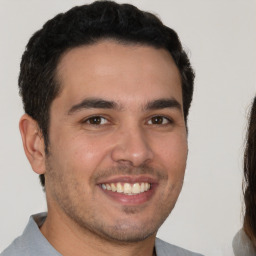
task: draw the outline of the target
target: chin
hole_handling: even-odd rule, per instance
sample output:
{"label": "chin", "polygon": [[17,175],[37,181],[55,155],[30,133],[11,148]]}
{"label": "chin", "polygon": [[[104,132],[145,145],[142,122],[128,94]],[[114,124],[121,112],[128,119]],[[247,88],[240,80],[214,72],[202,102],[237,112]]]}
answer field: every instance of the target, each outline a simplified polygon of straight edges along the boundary
{"label": "chin", "polygon": [[119,220],[115,219],[115,222],[105,226],[102,222],[102,225],[97,227],[96,224],[93,228],[98,231],[96,232],[100,235],[106,239],[114,241],[120,243],[132,243],[142,241],[156,234],[160,226],[161,226],[165,219],[161,218],[157,219],[156,218],[145,220],[145,218],[141,220],[140,218],[134,218],[129,215],[130,219],[125,219]]}
{"label": "chin", "polygon": [[156,234],[157,230],[153,229],[149,230],[146,230],[142,228],[137,228],[137,229],[133,227],[129,228],[123,228],[119,227],[115,226],[117,227],[112,227],[111,230],[106,230],[102,232],[104,237],[110,240],[120,243],[133,243],[145,240],[146,239],[155,234]]}

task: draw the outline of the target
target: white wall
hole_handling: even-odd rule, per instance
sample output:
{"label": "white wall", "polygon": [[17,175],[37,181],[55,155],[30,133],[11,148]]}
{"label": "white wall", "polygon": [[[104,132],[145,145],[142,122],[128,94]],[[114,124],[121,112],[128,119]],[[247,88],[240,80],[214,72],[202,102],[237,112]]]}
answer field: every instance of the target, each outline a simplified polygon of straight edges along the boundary
{"label": "white wall", "polygon": [[[223,251],[230,245],[232,238],[241,225],[241,194],[243,139],[245,134],[246,118],[248,107],[255,93],[256,79],[256,0],[182,0],[178,1],[170,0],[144,0],[138,1],[127,0],[143,9],[158,14],[165,23],[177,31],[183,43],[187,48],[197,75],[196,80],[194,98],[189,119],[189,144],[190,148],[187,171],[183,190],[176,206],[170,217],[161,228],[158,235],[167,241],[209,255],[228,255]],[[76,3],[77,5],[91,1],[77,0],[0,0],[0,187],[0,251],[4,249],[14,238],[21,233],[28,219],[29,215],[46,209],[45,199],[37,177],[32,171],[24,155],[18,128],[19,118],[23,112],[21,101],[18,95],[17,80],[21,56],[25,46],[32,33],[39,29],[45,21],[60,12],[68,9]]]}

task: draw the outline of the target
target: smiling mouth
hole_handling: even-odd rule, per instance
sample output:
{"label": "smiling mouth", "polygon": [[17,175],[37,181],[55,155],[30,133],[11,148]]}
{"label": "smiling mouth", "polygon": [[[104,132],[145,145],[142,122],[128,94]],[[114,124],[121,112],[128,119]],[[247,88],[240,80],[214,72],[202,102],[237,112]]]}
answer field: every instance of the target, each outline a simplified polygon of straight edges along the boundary
{"label": "smiling mouth", "polygon": [[152,184],[147,182],[135,183],[123,183],[119,182],[117,183],[111,183],[101,184],[102,189],[122,194],[129,195],[137,195],[146,192],[151,189]]}

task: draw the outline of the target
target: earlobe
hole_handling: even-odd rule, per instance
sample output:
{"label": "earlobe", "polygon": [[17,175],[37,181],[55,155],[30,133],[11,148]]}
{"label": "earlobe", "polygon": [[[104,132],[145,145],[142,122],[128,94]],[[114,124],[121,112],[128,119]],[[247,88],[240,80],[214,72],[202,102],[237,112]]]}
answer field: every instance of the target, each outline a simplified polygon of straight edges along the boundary
{"label": "earlobe", "polygon": [[23,145],[25,153],[30,163],[33,170],[38,174],[44,174],[45,172],[45,157],[44,140],[41,132],[37,123],[33,118],[26,114],[24,114],[21,118],[19,123],[19,127],[22,138]]}

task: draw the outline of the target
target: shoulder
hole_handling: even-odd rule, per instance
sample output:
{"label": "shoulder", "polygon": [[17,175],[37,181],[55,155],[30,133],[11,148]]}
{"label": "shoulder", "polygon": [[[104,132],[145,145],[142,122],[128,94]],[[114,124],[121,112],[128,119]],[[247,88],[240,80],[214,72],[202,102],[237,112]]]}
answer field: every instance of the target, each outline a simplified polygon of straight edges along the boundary
{"label": "shoulder", "polygon": [[0,254],[0,256],[15,256],[20,255],[18,256],[28,255],[27,253],[27,249],[22,241],[22,236],[19,236],[21,237],[17,237],[4,251]]}
{"label": "shoulder", "polygon": [[158,238],[156,238],[155,244],[157,255],[158,256],[167,256],[171,255],[182,256],[202,256],[201,254],[195,253],[182,248],[168,243]]}
{"label": "shoulder", "polygon": [[251,256],[255,256],[256,254],[256,248],[254,247],[252,242],[243,230],[244,229],[240,229],[234,237],[232,243],[232,245],[235,256],[244,256],[242,255]]}
{"label": "shoulder", "polygon": [[0,255],[1,256],[15,256],[20,255],[18,256],[50,255],[58,256],[60,255],[49,243],[46,239],[41,233],[39,229],[40,226],[44,221],[46,217],[46,213],[42,213],[35,215],[31,216],[27,225],[22,235],[16,238]]}

